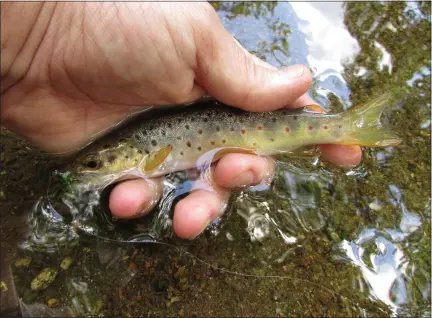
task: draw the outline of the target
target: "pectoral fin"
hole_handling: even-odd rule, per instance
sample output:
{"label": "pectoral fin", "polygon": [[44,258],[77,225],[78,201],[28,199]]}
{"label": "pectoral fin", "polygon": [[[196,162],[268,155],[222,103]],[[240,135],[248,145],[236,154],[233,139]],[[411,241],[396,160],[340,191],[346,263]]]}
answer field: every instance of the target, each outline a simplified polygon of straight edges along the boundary
{"label": "pectoral fin", "polygon": [[145,162],[144,167],[144,171],[148,172],[153,170],[157,168],[158,166],[162,164],[171,152],[172,151],[172,147],[173,146],[169,145],[155,152],[150,153],[146,159]]}

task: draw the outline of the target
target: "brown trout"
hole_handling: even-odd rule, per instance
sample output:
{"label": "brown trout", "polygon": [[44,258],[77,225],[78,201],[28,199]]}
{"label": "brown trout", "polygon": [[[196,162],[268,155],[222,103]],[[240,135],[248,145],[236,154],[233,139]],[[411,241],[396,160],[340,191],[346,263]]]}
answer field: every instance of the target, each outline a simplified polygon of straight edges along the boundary
{"label": "brown trout", "polygon": [[382,127],[379,120],[384,107],[388,105],[389,95],[385,94],[372,101],[339,114],[331,115],[308,111],[304,109],[290,110],[285,109],[262,113],[248,112],[218,104],[210,106],[200,105],[185,107],[181,109],[167,112],[156,118],[139,119],[87,147],[79,154],[73,167],[71,166],[72,182],[91,183],[95,186],[103,187],[117,180],[133,177],[155,177],[195,167],[201,158],[206,157],[208,162],[214,162],[226,153],[237,152],[261,155],[271,155],[290,152],[300,147],[321,144],[361,145],[371,147],[382,147],[400,144],[400,138]]}

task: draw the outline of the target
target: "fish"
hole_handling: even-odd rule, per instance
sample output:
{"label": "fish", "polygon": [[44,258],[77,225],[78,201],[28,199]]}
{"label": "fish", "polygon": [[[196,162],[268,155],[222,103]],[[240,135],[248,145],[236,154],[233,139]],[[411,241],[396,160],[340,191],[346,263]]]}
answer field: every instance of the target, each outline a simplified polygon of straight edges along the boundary
{"label": "fish", "polygon": [[115,181],[137,177],[149,178],[158,177],[179,171],[194,168],[201,162],[209,165],[228,153],[246,153],[265,156],[288,153],[305,146],[324,144],[357,145],[372,147],[384,147],[397,145],[402,141],[397,135],[382,126],[380,119],[382,112],[390,104],[391,94],[383,94],[366,103],[338,114],[326,114],[314,111],[309,107],[294,110],[284,109],[266,112],[250,112],[217,103],[198,104],[164,112],[155,117],[154,113],[145,115],[88,146],[78,154],[72,166],[68,168],[69,184],[91,184],[102,188]]}

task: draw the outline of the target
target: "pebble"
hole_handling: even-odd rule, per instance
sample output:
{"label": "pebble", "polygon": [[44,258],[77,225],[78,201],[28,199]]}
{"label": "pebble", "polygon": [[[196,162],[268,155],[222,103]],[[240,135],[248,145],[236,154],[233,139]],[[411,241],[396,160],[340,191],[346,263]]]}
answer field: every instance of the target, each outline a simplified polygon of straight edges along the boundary
{"label": "pebble", "polygon": [[369,204],[369,208],[375,211],[380,211],[382,208],[382,206],[377,204],[378,203],[372,202]]}

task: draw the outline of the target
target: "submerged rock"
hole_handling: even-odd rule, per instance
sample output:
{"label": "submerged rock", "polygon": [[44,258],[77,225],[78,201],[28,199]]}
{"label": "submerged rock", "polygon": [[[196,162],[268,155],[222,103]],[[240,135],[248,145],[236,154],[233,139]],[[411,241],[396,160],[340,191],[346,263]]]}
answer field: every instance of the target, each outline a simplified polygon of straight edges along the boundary
{"label": "submerged rock", "polygon": [[55,269],[51,268],[45,268],[32,280],[31,285],[31,289],[34,290],[41,290],[45,289],[54,281],[57,276],[57,272]]}

